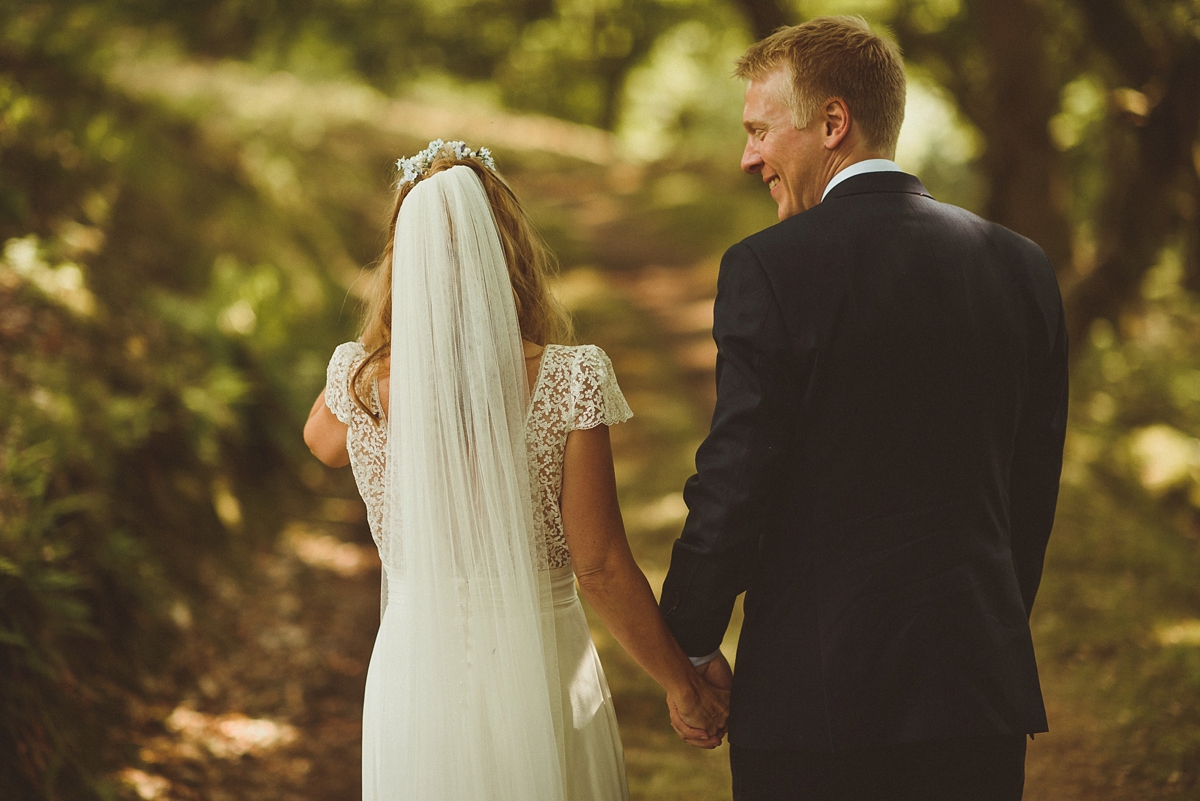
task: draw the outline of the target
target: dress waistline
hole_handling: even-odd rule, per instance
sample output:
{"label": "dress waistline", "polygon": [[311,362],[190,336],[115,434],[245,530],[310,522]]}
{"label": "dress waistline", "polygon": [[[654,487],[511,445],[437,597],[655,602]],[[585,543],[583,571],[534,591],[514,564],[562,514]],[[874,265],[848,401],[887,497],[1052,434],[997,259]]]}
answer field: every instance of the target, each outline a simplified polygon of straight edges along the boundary
{"label": "dress waistline", "polygon": [[550,588],[552,600],[556,607],[572,604],[577,600],[575,577],[572,564],[568,564],[562,567],[548,570],[550,581]]}

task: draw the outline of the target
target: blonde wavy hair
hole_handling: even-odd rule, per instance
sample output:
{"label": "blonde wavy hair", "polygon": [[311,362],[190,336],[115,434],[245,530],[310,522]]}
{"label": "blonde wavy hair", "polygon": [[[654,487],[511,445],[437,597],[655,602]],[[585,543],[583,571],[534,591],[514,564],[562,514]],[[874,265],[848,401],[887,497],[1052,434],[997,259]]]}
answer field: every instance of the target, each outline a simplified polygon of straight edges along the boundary
{"label": "blonde wavy hair", "polygon": [[373,279],[364,299],[364,313],[359,338],[368,354],[351,376],[350,393],[353,402],[378,423],[380,418],[363,400],[363,388],[379,376],[390,353],[392,312],[392,253],[398,214],[405,199],[417,184],[431,176],[459,165],[467,166],[479,176],[490,204],[505,255],[522,338],[541,346],[551,343],[569,344],[574,337],[570,316],[549,291],[549,280],[557,270],[557,263],[512,190],[502,178],[476,158],[458,158],[447,148],[434,158],[430,167],[413,181],[399,186],[390,218],[387,243],[375,266]]}

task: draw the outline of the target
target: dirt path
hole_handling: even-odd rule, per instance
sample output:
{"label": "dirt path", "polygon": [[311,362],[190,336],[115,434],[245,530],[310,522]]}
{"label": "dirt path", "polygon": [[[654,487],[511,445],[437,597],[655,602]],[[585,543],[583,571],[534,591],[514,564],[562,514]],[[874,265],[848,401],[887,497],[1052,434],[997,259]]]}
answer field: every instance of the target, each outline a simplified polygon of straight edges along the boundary
{"label": "dirt path", "polygon": [[[122,777],[146,799],[202,799],[214,801],[329,801],[359,798],[359,748],[362,690],[378,617],[378,566],[359,501],[345,471],[314,481],[315,492],[324,496],[314,518],[294,521],[273,553],[261,556],[248,591],[229,584],[220,645],[187,653],[188,664],[203,666],[195,695],[143,713],[142,765]],[[612,432],[623,511],[635,553],[657,589],[668,565],[670,546],[686,513],[679,490],[693,468],[692,456],[705,432],[713,400],[711,310],[716,273],[715,261],[687,267],[653,267],[616,273],[582,269],[568,273],[559,289],[578,317],[582,341],[597,342],[609,352],[636,417]],[[670,730],[660,692],[593,619],[593,630],[616,700],[634,800],[730,799],[726,748],[707,753],[682,745]],[[1103,774],[1102,746],[1098,725],[1066,698],[1053,665],[1046,668],[1046,694],[1055,731],[1030,744],[1026,798],[1032,801],[1125,801],[1142,795]],[[724,647],[732,655],[740,620],[736,617]]]}
{"label": "dirt path", "polygon": [[217,625],[224,633],[217,642],[198,637],[179,661],[202,675],[193,694],[158,708],[142,710],[141,767],[125,771],[120,777],[144,799],[181,799],[203,801],[318,801],[358,798],[361,697],[371,645],[378,618],[378,563],[373,546],[363,542],[366,531],[357,499],[336,495],[323,499],[321,517],[293,522],[273,553],[260,555],[245,590],[229,582]]}

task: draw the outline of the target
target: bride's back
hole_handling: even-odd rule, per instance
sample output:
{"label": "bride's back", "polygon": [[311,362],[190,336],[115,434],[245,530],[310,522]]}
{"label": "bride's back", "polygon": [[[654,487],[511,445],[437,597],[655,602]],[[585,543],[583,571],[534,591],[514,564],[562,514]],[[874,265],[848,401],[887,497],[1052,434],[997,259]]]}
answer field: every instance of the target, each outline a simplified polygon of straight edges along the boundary
{"label": "bride's back", "polygon": [[[536,531],[546,542],[547,563],[540,568],[562,568],[570,563],[558,500],[562,489],[563,459],[567,437],[572,430],[619,423],[632,415],[618,385],[609,357],[596,345],[546,345],[539,358],[527,359],[530,401],[524,434],[530,472],[533,518]],[[378,545],[387,529],[385,496],[389,387],[387,378],[372,380],[365,395],[360,395],[361,407],[350,394],[351,381],[369,354],[360,342],[348,342],[337,348],[329,364],[325,402],[334,415],[347,426],[347,447],[354,476],[367,508],[369,526]]]}

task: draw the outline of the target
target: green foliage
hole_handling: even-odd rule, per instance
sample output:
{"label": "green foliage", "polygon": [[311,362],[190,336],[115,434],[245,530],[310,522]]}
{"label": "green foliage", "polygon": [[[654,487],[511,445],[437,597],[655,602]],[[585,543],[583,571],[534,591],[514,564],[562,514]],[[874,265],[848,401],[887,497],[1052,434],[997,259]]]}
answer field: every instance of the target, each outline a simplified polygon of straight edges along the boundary
{"label": "green foliage", "polygon": [[321,255],[340,256],[343,231],[360,223],[363,207],[336,209],[334,224],[301,219],[320,215],[301,198],[279,196],[260,180],[281,144],[264,135],[248,143],[220,139],[180,110],[128,94],[109,79],[120,31],[104,7],[33,4],[0,12],[0,504],[0,753],[0,795],[6,798],[85,798],[111,795],[104,773],[128,758],[120,731],[129,699],[189,678],[161,675],[192,607],[211,602],[218,577],[242,569],[249,551],[270,542],[285,509],[303,499],[296,476],[303,405],[321,386],[322,364],[305,360],[303,347],[339,337],[336,317],[310,318],[326,296],[343,293],[315,263]]}
{"label": "green foliage", "polygon": [[1200,441],[1194,438],[1200,427],[1200,305],[1180,290],[1181,266],[1177,253],[1168,251],[1143,286],[1143,314],[1127,318],[1120,330],[1103,321],[1095,324],[1074,378],[1072,411],[1059,516],[1034,621],[1044,657],[1064,676],[1072,694],[1103,721],[1104,738],[1119,746],[1107,756],[1109,774],[1124,777],[1155,797],[1188,797],[1200,780],[1200,595],[1195,579],[1200,572]]}
{"label": "green foliage", "polygon": [[440,74],[485,85],[507,105],[612,129],[618,120],[625,78],[631,68],[642,61],[663,31],[711,7],[705,0],[464,0],[309,0],[279,8],[275,2],[147,2],[118,7],[123,21],[172,35],[188,52],[220,58],[247,59],[266,69],[283,69],[309,77],[361,77],[386,90],[397,90],[417,78]]}

